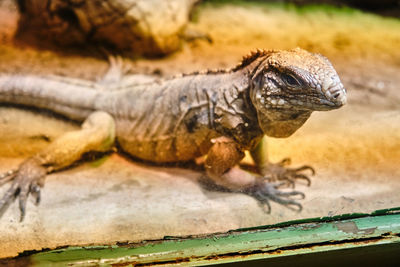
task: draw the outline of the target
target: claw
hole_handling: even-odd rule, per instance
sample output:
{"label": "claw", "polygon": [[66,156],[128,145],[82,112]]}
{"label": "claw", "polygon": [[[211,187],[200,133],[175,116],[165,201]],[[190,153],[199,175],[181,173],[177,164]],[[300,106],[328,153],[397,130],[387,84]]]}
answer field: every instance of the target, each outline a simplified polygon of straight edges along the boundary
{"label": "claw", "polygon": [[40,186],[36,184],[32,184],[31,187],[31,194],[35,197],[36,201],[35,199],[35,203],[37,206],[40,202],[41,198],[41,193]]}
{"label": "claw", "polygon": [[112,55],[108,55],[109,67],[110,65],[109,69],[117,73],[121,76],[122,76],[128,73],[132,68],[132,66],[128,63],[119,55],[116,56]]}
{"label": "claw", "polygon": [[108,56],[109,68],[102,78],[100,78],[98,82],[103,85],[111,85],[120,82],[123,77],[131,68],[130,64],[126,64],[121,56],[114,56],[110,54],[106,51],[106,53]]}
{"label": "claw", "polygon": [[116,68],[118,70],[122,70],[122,68],[124,64],[124,62],[121,56],[118,55],[116,56],[110,54],[109,56],[108,54],[108,59],[110,67],[111,68]]}
{"label": "claw", "polygon": [[285,176],[284,179],[286,179],[286,182],[283,183],[288,187],[292,188],[293,190],[295,187],[295,181],[293,180],[289,177]]}
{"label": "claw", "polygon": [[287,166],[291,164],[291,159],[289,158],[285,158],[281,160],[278,164],[282,166]]}
{"label": "claw", "polygon": [[17,172],[17,170],[15,169],[11,170],[10,170],[2,174],[0,174],[0,180],[4,179],[8,177],[16,174]]}
{"label": "claw", "polygon": [[25,215],[27,199],[29,194],[29,185],[24,184],[20,190],[19,195],[19,206],[21,214],[20,215],[20,221],[21,223],[25,216]]}
{"label": "claw", "polygon": [[289,206],[288,207],[288,208],[297,212],[301,212],[303,208],[301,204],[297,203],[292,203],[291,205],[299,207],[297,208],[299,209],[294,209]]}
{"label": "claw", "polygon": [[288,179],[288,180],[285,181],[284,184],[279,187],[276,187],[280,189],[285,188],[289,188],[294,189],[295,187],[295,182]]}
{"label": "claw", "polygon": [[18,187],[16,183],[13,183],[9,189],[6,192],[3,197],[0,201],[0,211],[1,211],[13,200],[15,196],[18,192]]}
{"label": "claw", "polygon": [[315,176],[315,169],[312,167],[308,165],[305,165],[300,167],[292,170],[295,172],[297,172],[305,170],[310,170],[313,176],[314,174]]}
{"label": "claw", "polygon": [[306,176],[306,175],[301,174],[297,174],[293,177],[296,179],[302,179],[306,181],[307,181],[307,186],[310,186],[311,184],[311,179]]}
{"label": "claw", "polygon": [[12,176],[14,175],[9,175],[11,176],[6,177],[1,180],[0,181],[0,186],[7,183],[8,182],[14,179],[15,176],[16,175]]}
{"label": "claw", "polygon": [[248,193],[258,200],[259,204],[263,209],[266,213],[270,213],[271,209],[269,201],[273,201],[282,205],[292,210],[300,212],[302,209],[302,205],[292,198],[290,197],[297,196],[301,197],[297,199],[305,199],[305,194],[299,191],[284,192],[277,189],[285,182],[277,184],[273,184],[268,182],[266,178],[261,178],[257,183]]}
{"label": "claw", "polygon": [[4,173],[0,175],[0,185],[2,185],[14,179],[16,175],[17,171],[17,170],[13,169],[15,170],[11,170]]}
{"label": "claw", "polygon": [[26,206],[26,198],[24,198],[20,197],[19,200],[20,216],[20,222],[22,222],[25,216]]}
{"label": "claw", "polygon": [[[279,188],[285,185],[287,185],[287,181],[283,181],[285,182],[276,183],[274,187],[277,188]],[[267,182],[271,183],[271,179],[265,179],[264,177],[264,181],[268,181]]]}
{"label": "claw", "polygon": [[263,201],[258,200],[258,203],[261,208],[262,208],[265,213],[270,214],[271,212],[271,206],[268,199],[266,199]]}
{"label": "claw", "polygon": [[270,176],[271,181],[285,181],[284,186],[282,184],[277,187],[295,188],[296,180],[299,179],[306,181],[308,187],[311,183],[310,177],[300,172],[310,170],[311,175],[315,175],[315,169],[308,165],[306,165],[296,168],[291,168],[285,167],[291,163],[290,158],[285,158],[277,163],[273,164],[269,164],[267,168],[260,173],[265,176],[266,175]]}
{"label": "claw", "polygon": [[265,213],[270,214],[271,212],[271,207],[269,201],[267,200],[266,202],[262,203],[262,208]]}
{"label": "claw", "polygon": [[[302,205],[294,200],[293,199],[289,199],[277,198],[276,199],[272,199],[276,202],[292,210],[294,210],[300,212],[302,209]],[[299,209],[295,209],[290,206],[297,206],[298,208]]]}
{"label": "claw", "polygon": [[259,192],[257,192],[253,195],[258,201],[258,203],[262,209],[263,209],[265,213],[270,214],[271,212],[271,206],[269,202],[269,199],[265,196]]}
{"label": "claw", "polygon": [[37,205],[40,201],[40,186],[42,186],[47,172],[45,168],[37,163],[34,159],[31,160],[27,160],[21,164],[17,170],[13,170],[9,171],[4,174],[0,175],[0,185],[6,182],[13,180],[13,181],[9,189],[5,192],[3,196],[0,200],[0,215],[4,212],[11,202],[18,198],[20,214],[20,221],[23,221],[26,213],[26,206],[28,198],[31,193],[35,196]]}
{"label": "claw", "polygon": [[287,192],[277,191],[276,195],[277,194],[279,196],[294,196],[299,195],[302,197],[299,199],[303,199],[305,198],[305,194],[299,191],[295,191]]}

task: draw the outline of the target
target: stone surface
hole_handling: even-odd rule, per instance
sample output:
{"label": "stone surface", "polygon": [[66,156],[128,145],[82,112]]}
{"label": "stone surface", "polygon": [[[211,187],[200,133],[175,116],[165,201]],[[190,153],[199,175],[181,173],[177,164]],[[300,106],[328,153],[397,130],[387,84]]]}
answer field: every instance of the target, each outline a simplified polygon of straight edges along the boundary
{"label": "stone surface", "polygon": [[[288,156],[293,159],[293,165],[311,164],[318,170],[310,188],[300,184],[296,188],[306,193],[307,198],[303,201],[304,210],[299,214],[272,202],[272,214],[265,214],[254,199],[246,195],[222,192],[204,188],[198,181],[203,173],[186,168],[151,166],[114,154],[96,162],[89,162],[67,170],[49,175],[42,193],[42,203],[35,207],[32,197],[28,201],[26,219],[19,224],[19,212],[17,203],[13,203],[0,219],[0,257],[14,256],[23,251],[69,245],[112,244],[118,241],[138,241],[146,239],[157,239],[169,236],[199,234],[225,231],[238,228],[277,223],[288,220],[335,215],[356,212],[369,212],[379,209],[400,206],[400,190],[398,162],[400,158],[400,111],[371,112],[365,108],[348,107],[337,111],[313,114],[309,122],[290,139],[270,139],[270,153],[274,162]],[[27,149],[36,150],[45,145],[45,141],[36,138],[45,132],[52,138],[64,130],[73,129],[72,125],[58,125],[54,119],[15,110],[0,109],[1,118],[6,118],[13,114],[21,119],[14,126],[0,124],[0,132],[15,131],[15,141],[1,139],[0,172],[6,171],[23,160],[22,155],[28,153]],[[14,148],[14,157],[10,157],[9,148]],[[19,147],[20,140],[25,140],[26,146]],[[0,195],[9,187],[4,185],[0,190]],[[24,125],[31,125],[28,130]]]}

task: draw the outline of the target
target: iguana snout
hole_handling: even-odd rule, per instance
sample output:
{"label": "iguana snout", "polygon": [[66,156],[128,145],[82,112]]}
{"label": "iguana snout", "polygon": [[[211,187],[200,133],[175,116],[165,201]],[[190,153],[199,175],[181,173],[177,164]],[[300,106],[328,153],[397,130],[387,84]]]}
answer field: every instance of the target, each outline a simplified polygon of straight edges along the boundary
{"label": "iguana snout", "polygon": [[339,108],[345,104],[346,104],[347,100],[347,96],[346,91],[338,76],[334,75],[333,77],[329,77],[325,78],[326,82],[325,80],[322,87],[322,91],[325,95],[327,102],[328,100],[327,105],[328,105],[333,108]]}

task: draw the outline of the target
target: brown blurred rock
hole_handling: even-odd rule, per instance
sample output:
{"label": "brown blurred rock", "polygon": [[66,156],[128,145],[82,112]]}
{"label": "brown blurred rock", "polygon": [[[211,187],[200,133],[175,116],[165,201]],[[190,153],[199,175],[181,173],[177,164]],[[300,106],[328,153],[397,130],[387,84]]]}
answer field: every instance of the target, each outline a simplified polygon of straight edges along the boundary
{"label": "brown blurred rock", "polygon": [[198,0],[171,0],[167,1],[161,0],[51,0],[47,1],[37,0],[17,0],[21,15],[17,34],[17,38],[40,45],[50,43],[66,46],[88,44],[94,44],[136,55],[155,56],[165,55],[178,49],[180,45],[180,34],[184,29],[189,19],[189,14],[193,6]]}

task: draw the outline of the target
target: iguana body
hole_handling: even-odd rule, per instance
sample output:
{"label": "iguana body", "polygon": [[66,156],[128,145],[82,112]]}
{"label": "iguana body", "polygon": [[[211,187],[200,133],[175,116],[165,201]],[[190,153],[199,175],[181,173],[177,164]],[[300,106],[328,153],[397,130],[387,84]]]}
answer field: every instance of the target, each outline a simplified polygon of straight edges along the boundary
{"label": "iguana body", "polygon": [[[231,190],[247,192],[268,205],[268,198],[283,204],[301,206],[287,196],[302,194],[296,191],[285,193],[276,190],[276,186],[247,172],[233,167],[243,158],[245,150],[250,150],[262,175],[271,174],[271,165],[267,161],[261,140],[264,134],[277,137],[287,137],[297,130],[307,119],[313,110],[328,110],[340,107],[345,103],[346,94],[334,69],[326,58],[299,49],[288,51],[259,51],[246,57],[240,65],[230,70],[195,73],[158,81],[149,81],[129,86],[116,87],[112,90],[100,90],[92,83],[72,83],[61,80],[28,76],[0,75],[0,102],[30,106],[50,110],[71,119],[84,122],[81,131],[69,133],[55,141],[45,150],[24,162],[18,170],[3,175],[3,181],[13,180],[12,186],[0,202],[0,210],[19,190],[21,211],[23,215],[27,194],[39,192],[40,181],[48,173],[70,165],[88,151],[107,151],[117,141],[122,150],[137,158],[155,162],[171,162],[191,160],[207,154],[205,165],[208,176],[218,184]],[[288,170],[280,176],[294,179],[306,177],[295,170]]]}

